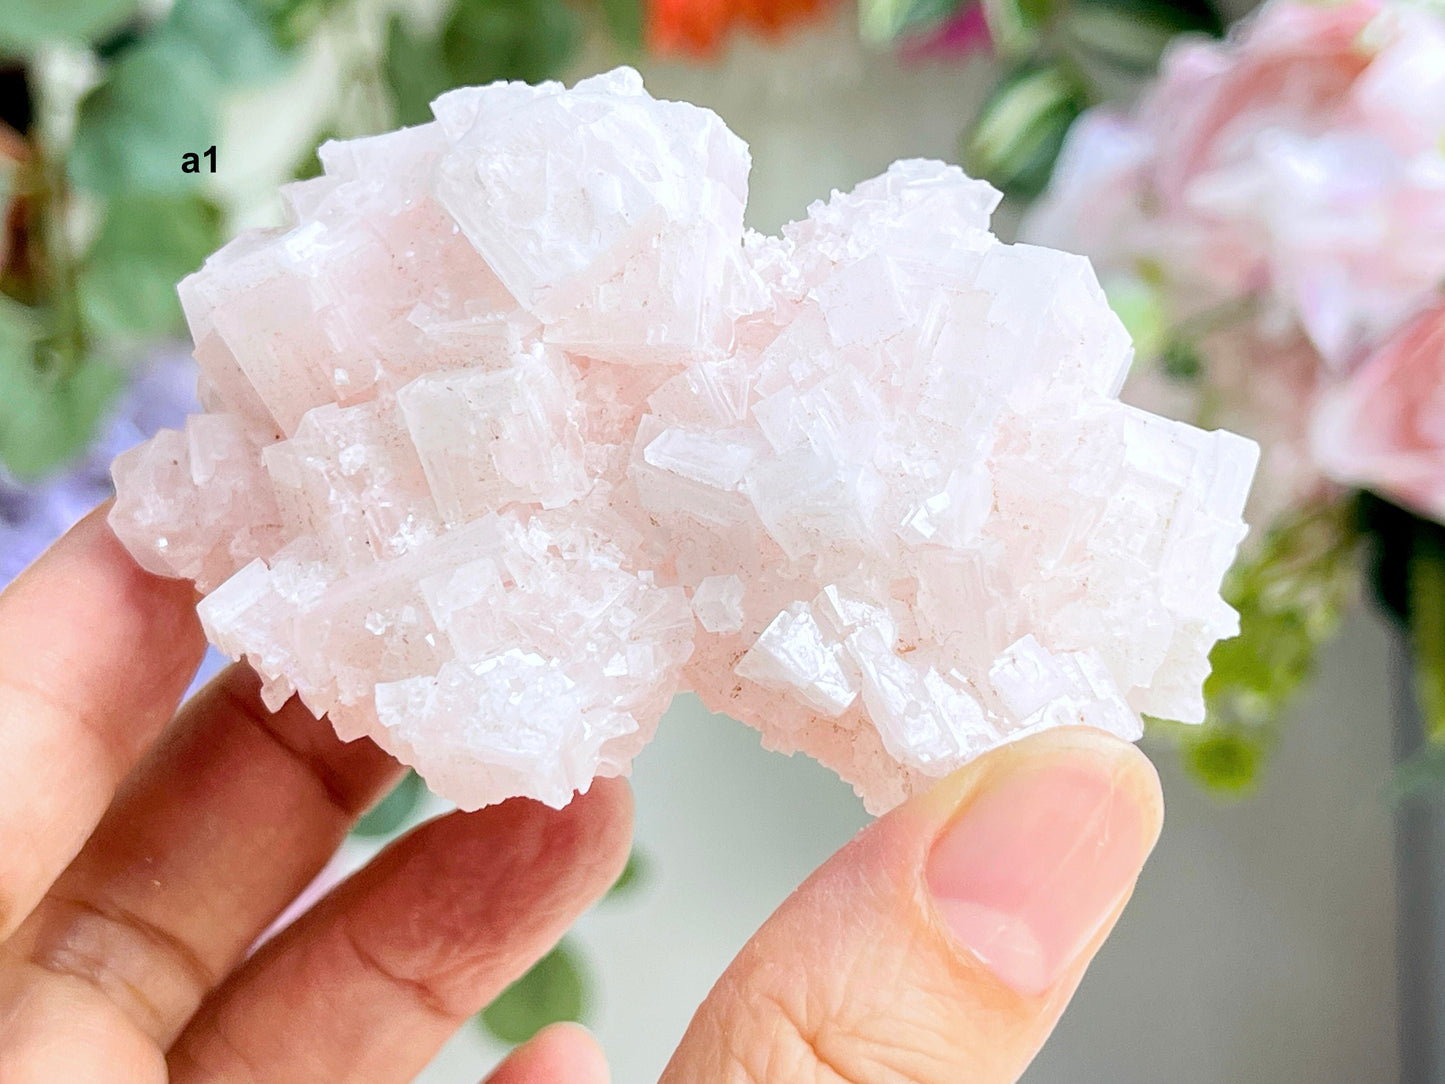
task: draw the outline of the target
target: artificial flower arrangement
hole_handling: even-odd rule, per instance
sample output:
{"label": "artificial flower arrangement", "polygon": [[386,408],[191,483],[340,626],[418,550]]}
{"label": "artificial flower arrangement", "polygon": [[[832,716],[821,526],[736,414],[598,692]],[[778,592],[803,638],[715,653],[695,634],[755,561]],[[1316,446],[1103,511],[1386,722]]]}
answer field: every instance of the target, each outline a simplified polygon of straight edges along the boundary
{"label": "artificial flower arrangement", "polygon": [[1410,786],[1438,777],[1445,727],[1445,335],[1445,12],[1400,0],[1354,0],[1337,4],[1273,0],[1221,42],[1182,38],[1167,49],[1158,78],[1128,112],[1106,107],[1085,112],[1070,130],[1050,187],[1025,220],[1024,237],[1089,255],[1134,335],[1137,357],[1125,398],[1199,424],[1234,428],[1261,441],[1263,462],[1247,516],[1254,530],[1226,593],[1241,613],[1242,635],[1215,648],[1207,691],[1211,726],[1183,737],[1191,764],[1205,781],[1227,789],[1248,785],[1273,741],[1280,711],[1309,673],[1313,657],[1357,593],[1365,539],[1378,597],[1410,630],[1419,703],[1432,743],[1400,780]]}

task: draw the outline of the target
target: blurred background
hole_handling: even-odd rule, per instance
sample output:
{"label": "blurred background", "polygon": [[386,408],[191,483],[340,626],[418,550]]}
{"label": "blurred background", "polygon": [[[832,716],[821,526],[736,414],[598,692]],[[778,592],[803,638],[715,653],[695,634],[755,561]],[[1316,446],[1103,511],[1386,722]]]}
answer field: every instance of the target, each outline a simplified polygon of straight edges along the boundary
{"label": "blurred background", "polygon": [[[1180,418],[1245,431],[1265,447],[1246,546],[1225,591],[1241,613],[1242,635],[1216,650],[1203,728],[1152,720],[1145,744],[1164,776],[1169,822],[1133,903],[1027,1082],[1445,1081],[1441,822],[1435,799],[1445,775],[1445,11],[1429,3],[1382,0],[1216,7],[1210,0],[222,0],[3,0],[0,36],[0,583],[106,494],[112,455],[194,409],[194,376],[173,286],[237,230],[281,224],[277,185],[318,172],[317,145],[428,119],[428,100],[450,86],[503,78],[571,80],[625,62],[639,67],[652,94],[711,106],[753,149],[749,225],[767,232],[904,156],[953,160],[1005,190],[998,232],[1089,254],[1139,353],[1124,397]],[[620,1083],[654,1079],[712,981],[772,908],[867,819],[852,791],[811,761],[763,753],[753,732],[680,696],[636,768],[637,846],[628,875],[557,950],[448,1046],[423,1081],[471,1080],[547,1021],[578,1017],[599,1033]],[[412,777],[364,823],[307,896],[312,898],[438,804]]]}

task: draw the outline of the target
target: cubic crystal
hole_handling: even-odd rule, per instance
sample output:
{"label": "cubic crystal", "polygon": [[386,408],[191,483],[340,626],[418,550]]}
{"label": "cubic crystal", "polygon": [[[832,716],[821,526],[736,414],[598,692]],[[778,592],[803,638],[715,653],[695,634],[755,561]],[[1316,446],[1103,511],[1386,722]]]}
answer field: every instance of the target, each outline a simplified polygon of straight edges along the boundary
{"label": "cubic crystal", "polygon": [[348,739],[367,736],[419,769],[437,791],[467,809],[523,794],[560,806],[597,776],[624,774],[680,688],[760,729],[769,748],[807,752],[839,772],[879,812],[992,746],[1047,727],[1082,723],[1137,738],[1140,712],[1198,721],[1210,647],[1238,626],[1218,587],[1244,531],[1240,515],[1258,452],[1251,441],[1158,418],[1116,401],[1131,349],[1084,259],[998,240],[986,229],[998,193],[941,162],[903,161],[768,238],[743,229],[748,151],[710,111],[649,98],[635,73],[622,68],[575,86],[500,84],[444,94],[430,125],[322,148],[326,176],[288,188],[289,227],[240,236],[182,284],[208,412],[117,459],[114,529],[146,569],[197,580],[207,635],[260,672],[269,705],[295,694]]}

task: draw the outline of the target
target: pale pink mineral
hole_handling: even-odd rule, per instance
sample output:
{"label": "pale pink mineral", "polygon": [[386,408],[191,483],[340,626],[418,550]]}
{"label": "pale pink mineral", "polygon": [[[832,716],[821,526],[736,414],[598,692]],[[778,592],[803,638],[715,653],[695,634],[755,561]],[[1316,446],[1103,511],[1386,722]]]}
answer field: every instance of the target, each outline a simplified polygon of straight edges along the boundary
{"label": "pale pink mineral", "polygon": [[635,71],[620,69],[575,86],[502,84],[447,93],[434,104],[435,124],[322,148],[326,176],[289,186],[290,227],[240,236],[182,284],[207,412],[117,459],[114,528],[145,568],[197,580],[210,639],[257,668],[272,706],[295,694],[348,738],[367,734],[422,773],[436,791],[469,809],[522,793],[559,806],[596,776],[624,774],[679,688],[760,729],[769,748],[806,751],[837,771],[879,812],[986,749],[1041,728],[1081,722],[1137,738],[1141,713],[1198,721],[1209,648],[1238,625],[1217,589],[1244,531],[1240,515],[1257,454],[1251,441],[1159,418],[1116,401],[1131,349],[1084,259],[994,239],[987,227],[998,193],[943,163],[906,160],[768,238],[743,229],[748,150],[711,111],[647,97]]}

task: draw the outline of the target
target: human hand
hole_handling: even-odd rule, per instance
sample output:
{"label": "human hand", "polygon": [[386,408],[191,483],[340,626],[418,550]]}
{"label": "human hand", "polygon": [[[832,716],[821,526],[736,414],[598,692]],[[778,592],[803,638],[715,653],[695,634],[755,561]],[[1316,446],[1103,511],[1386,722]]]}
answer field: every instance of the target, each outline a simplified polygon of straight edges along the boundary
{"label": "human hand", "polygon": [[[367,740],[345,744],[294,700],[272,716],[260,706],[255,678],[233,666],[171,718],[204,649],[189,584],[153,578],[137,568],[93,513],[0,597],[0,1083],[409,1081],[457,1026],[528,968],[617,876],[626,858],[632,809],[625,782],[601,779],[560,813],[526,800],[437,819],[405,836],[248,959],[253,941],[321,868],[354,819],[396,779],[400,768]],[[1043,1042],[1121,910],[1158,832],[1163,810],[1154,771],[1136,749],[1096,731],[1065,729],[1019,742],[981,758],[870,826],[814,874],[751,939],[702,1005],[663,1076],[665,1084],[813,1082],[951,1084],[1014,1081]],[[545,1030],[497,1069],[490,1084],[605,1084],[606,1061],[584,1030],[565,1026]]]}
{"label": "human hand", "polygon": [[294,699],[273,715],[265,711],[247,667],[230,667],[171,719],[205,649],[190,584],[151,577],[136,566],[94,512],[0,595],[0,1030],[0,1081],[4,1084],[149,1084],[155,1082],[403,1081],[411,1079],[458,1026],[537,960],[623,869],[630,836],[631,800],[625,782],[601,781],[560,813],[533,802],[510,802],[478,813],[443,816],[404,837],[247,960],[253,942],[324,865],[358,815],[396,781],[401,768],[368,740],[345,744]]}

